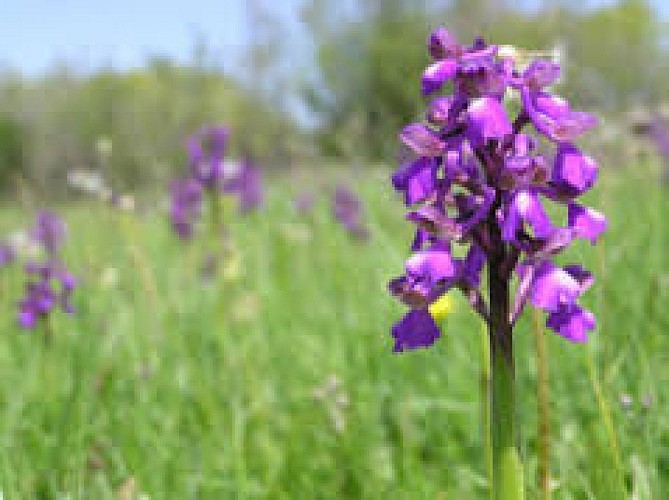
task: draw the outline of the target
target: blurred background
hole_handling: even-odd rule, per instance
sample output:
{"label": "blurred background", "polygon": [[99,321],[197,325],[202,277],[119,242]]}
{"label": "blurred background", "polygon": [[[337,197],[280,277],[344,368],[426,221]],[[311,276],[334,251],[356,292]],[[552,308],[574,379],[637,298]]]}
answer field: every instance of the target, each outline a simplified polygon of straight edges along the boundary
{"label": "blurred background", "polygon": [[225,122],[235,130],[237,151],[252,151],[268,167],[284,169],[298,162],[314,165],[324,158],[389,162],[397,150],[395,138],[398,128],[420,114],[423,104],[416,78],[408,82],[408,75],[417,75],[427,60],[422,42],[431,28],[444,22],[464,40],[483,33],[490,41],[548,54],[561,61],[566,71],[559,90],[577,106],[597,111],[606,118],[600,139],[615,143],[632,135],[634,119],[652,118],[650,111],[662,110],[669,73],[668,6],[660,0],[596,1],[404,0],[290,0],[279,4],[265,0],[200,0],[189,3],[146,1],[138,5],[123,0],[100,5],[80,0],[28,0],[7,5],[1,27],[0,120],[0,187],[11,192],[18,178],[30,181],[57,195],[67,169],[88,168],[100,162],[97,146],[102,138],[114,144],[109,171],[112,183],[119,189],[149,185],[170,175],[183,160],[183,137],[205,122]]}
{"label": "blurred background", "polygon": [[[465,44],[474,36],[561,62],[564,74],[554,90],[578,109],[598,114],[601,124],[579,144],[600,163],[600,181],[586,201],[607,215],[610,227],[599,246],[577,243],[566,255],[592,270],[597,282],[583,299],[599,321],[588,345],[574,345],[543,329],[544,318],[527,311],[516,328],[518,415],[528,498],[663,499],[669,491],[669,253],[669,3],[662,0],[523,0],[225,0],[157,1],[26,0],[3,3],[0,27],[0,243],[9,242],[17,261],[0,258],[0,488],[3,498],[399,498],[487,498],[482,385],[485,380],[485,335],[467,304],[455,295],[434,348],[393,356],[390,328],[405,311],[387,292],[387,280],[401,273],[413,232],[389,178],[400,157],[397,134],[401,127],[424,116],[419,76],[429,60],[425,42],[432,28],[444,24]],[[249,158],[262,174],[263,194],[259,209],[242,215],[227,200],[210,214],[225,226],[225,239],[207,230],[206,213],[188,243],[171,234],[167,183],[188,171],[186,139],[207,123],[230,126],[228,159]],[[36,257],[28,242],[37,208],[55,209],[67,223],[67,241],[58,257],[76,278],[72,314],[53,313],[44,336],[19,330],[15,310],[27,283],[23,265]]]}

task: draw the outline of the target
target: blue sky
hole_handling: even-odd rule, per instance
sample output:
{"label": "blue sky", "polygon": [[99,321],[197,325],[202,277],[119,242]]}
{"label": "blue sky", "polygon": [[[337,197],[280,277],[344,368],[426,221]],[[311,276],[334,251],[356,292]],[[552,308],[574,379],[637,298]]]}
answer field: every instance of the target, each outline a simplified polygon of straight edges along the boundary
{"label": "blue sky", "polygon": [[[198,36],[203,36],[220,57],[224,67],[233,72],[239,72],[243,64],[241,57],[244,46],[248,43],[250,30],[246,14],[247,0],[106,0],[1,0],[3,4],[0,19],[0,61],[29,74],[38,74],[58,61],[66,60],[84,69],[92,69],[108,63],[121,68],[139,66],[152,54],[168,55],[179,60],[187,60]],[[292,32],[289,43],[298,44],[305,40],[299,29],[298,12],[303,0],[264,0],[263,4],[269,6],[287,20]],[[653,0],[654,4],[666,15],[669,11],[669,3],[665,0]],[[611,2],[611,0],[585,0],[591,6]],[[536,6],[541,0],[522,0],[526,6]]]}
{"label": "blue sky", "polygon": [[[238,67],[242,49],[249,39],[245,0],[107,0],[2,0],[2,14],[0,18],[0,61],[31,74],[39,73],[58,60],[66,60],[84,68],[94,68],[103,64],[112,64],[118,67],[130,67],[140,65],[152,54],[168,55],[181,60],[188,59],[198,36],[204,36],[212,47],[223,56],[225,66]],[[281,5],[282,15],[294,15],[301,0],[282,0],[266,4]]]}

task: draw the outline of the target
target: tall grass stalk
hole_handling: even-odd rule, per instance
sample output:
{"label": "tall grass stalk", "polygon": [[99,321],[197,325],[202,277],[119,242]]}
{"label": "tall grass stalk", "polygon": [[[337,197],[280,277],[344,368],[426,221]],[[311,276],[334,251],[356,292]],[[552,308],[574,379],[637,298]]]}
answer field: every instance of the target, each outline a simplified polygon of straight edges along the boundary
{"label": "tall grass stalk", "polygon": [[539,312],[535,310],[533,313],[533,330],[535,334],[536,345],[537,377],[538,430],[539,454],[539,484],[542,500],[550,500],[551,496],[550,485],[550,413],[549,390],[549,359],[547,351],[547,345],[543,327],[541,323],[541,317]]}
{"label": "tall grass stalk", "polygon": [[481,330],[481,366],[480,379],[481,425],[485,464],[489,491],[489,498],[493,500],[493,456],[491,434],[490,395],[490,349],[488,332],[485,324],[483,324]]}

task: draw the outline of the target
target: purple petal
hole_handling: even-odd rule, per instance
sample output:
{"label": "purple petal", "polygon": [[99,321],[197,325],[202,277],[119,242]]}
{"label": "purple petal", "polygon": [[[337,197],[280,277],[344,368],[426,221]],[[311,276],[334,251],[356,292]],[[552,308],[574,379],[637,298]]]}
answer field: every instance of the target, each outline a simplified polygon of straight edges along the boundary
{"label": "purple petal", "polygon": [[410,311],[397,323],[392,328],[392,335],[395,340],[393,352],[402,352],[406,349],[413,349],[431,346],[440,336],[440,331],[434,320],[427,309],[416,309]]}
{"label": "purple petal", "polygon": [[440,26],[432,32],[428,40],[428,47],[430,54],[433,58],[438,60],[457,55],[461,48],[452,34],[444,27]]}
{"label": "purple petal", "polygon": [[456,266],[449,250],[440,246],[433,246],[432,248],[414,253],[406,262],[405,267],[408,275],[422,278],[431,283],[435,283],[440,280],[453,278],[456,274]]}
{"label": "purple petal", "polygon": [[569,113],[569,105],[567,101],[561,97],[545,93],[538,93],[534,95],[532,110],[542,115],[551,120],[555,120],[560,117]]}
{"label": "purple petal", "polygon": [[495,69],[494,66],[494,58],[498,51],[498,46],[494,45],[485,46],[485,41],[484,43],[461,55],[459,62],[460,63],[459,68],[460,72],[471,75],[477,72]]}
{"label": "purple petal", "polygon": [[407,213],[407,219],[416,223],[418,227],[429,234],[445,240],[450,240],[459,239],[462,235],[461,227],[452,219],[447,216],[443,211],[432,205],[425,205],[416,211]]}
{"label": "purple petal", "polygon": [[180,239],[185,240],[190,239],[194,233],[194,228],[192,223],[186,222],[177,221],[173,220],[172,223],[172,227],[174,231]]}
{"label": "purple petal", "polygon": [[491,187],[483,187],[484,192],[482,196],[468,197],[474,202],[472,207],[473,213],[462,225],[461,232],[466,235],[473,228],[483,220],[488,214],[496,196],[495,190]]}
{"label": "purple petal", "polygon": [[511,205],[504,215],[502,220],[500,221],[502,236],[502,241],[511,242],[515,241],[518,233],[522,226],[522,220],[518,211]]}
{"label": "purple petal", "polygon": [[607,228],[607,221],[603,214],[589,207],[587,207],[571,202],[568,206],[568,223],[569,227],[573,228],[578,236],[590,240],[591,244],[595,244],[598,238]]}
{"label": "purple petal", "polygon": [[462,268],[462,276],[469,286],[476,289],[480,284],[480,279],[481,271],[487,259],[487,255],[479,245],[472,244],[465,258]]}
{"label": "purple petal", "polygon": [[400,134],[400,140],[408,147],[418,155],[426,157],[433,157],[438,156],[445,151],[446,145],[433,130],[421,123],[414,123],[405,127]]}
{"label": "purple petal", "polygon": [[451,181],[459,175],[463,173],[463,165],[462,163],[463,155],[460,147],[456,149],[448,149],[445,154],[443,163],[444,167],[444,175],[447,180]]}
{"label": "purple petal", "polygon": [[52,254],[56,253],[60,248],[64,242],[67,232],[67,227],[65,223],[56,213],[44,210],[40,210],[37,215],[35,227],[32,232],[32,236],[34,240],[42,245],[46,251]]}
{"label": "purple petal", "polygon": [[240,175],[239,200],[239,209],[241,213],[246,213],[259,207],[263,201],[263,192],[261,172],[260,169],[254,167],[244,162]]}
{"label": "purple petal", "polygon": [[594,330],[596,323],[595,316],[590,312],[575,305],[561,307],[558,311],[550,313],[546,322],[546,326],[568,340],[575,342],[586,342],[588,338],[586,332]]}
{"label": "purple petal", "polygon": [[509,186],[523,185],[518,181],[522,181],[534,166],[533,158],[529,156],[512,156],[505,159],[504,163],[504,167],[507,171],[502,173],[505,175],[509,175]]}
{"label": "purple petal", "polygon": [[560,252],[566,248],[573,240],[575,236],[575,231],[571,228],[557,228],[549,237],[538,242],[538,246],[535,248],[528,249],[528,255],[530,255],[536,260],[547,258]]}
{"label": "purple petal", "polygon": [[187,152],[189,161],[192,167],[193,167],[200,162],[203,156],[203,152],[200,140],[198,136],[193,136],[187,139],[186,148]]}
{"label": "purple petal", "polygon": [[433,63],[424,70],[422,77],[422,91],[423,95],[428,95],[440,89],[444,83],[448,81],[454,77],[458,66],[457,62],[453,59],[444,59]]}
{"label": "purple petal", "polygon": [[571,141],[597,124],[597,118],[593,115],[588,113],[571,111],[567,102],[560,97],[540,92],[530,92],[526,87],[520,91],[524,108],[536,129],[550,139],[557,142],[566,142]]}
{"label": "purple petal", "polygon": [[554,228],[536,193],[532,191],[523,190],[518,192],[514,195],[509,207],[508,212],[502,224],[502,239],[505,241],[514,241],[516,237],[517,232],[520,228],[521,221],[527,223],[532,227],[535,237],[543,239],[548,237],[553,233]]}
{"label": "purple petal", "polygon": [[190,178],[181,180],[174,180],[171,184],[171,197],[170,216],[172,227],[177,234],[182,239],[187,239],[191,237],[193,233],[193,225],[199,217],[201,211],[202,199],[202,188],[200,183],[194,179]]}
{"label": "purple petal", "polygon": [[520,133],[515,136],[514,141],[514,155],[523,157],[528,156],[531,152],[537,148],[537,140],[531,136],[524,134]]}
{"label": "purple petal", "polygon": [[210,155],[215,158],[222,158],[225,154],[230,132],[229,127],[219,125],[210,127],[206,131],[205,141],[207,142],[208,150]]}
{"label": "purple petal", "polygon": [[590,288],[594,282],[594,278],[592,274],[581,266],[577,264],[573,264],[564,266],[564,271],[571,275],[579,284],[581,288],[581,293]]}
{"label": "purple petal", "polygon": [[418,228],[416,232],[413,240],[411,246],[411,251],[417,251],[423,248],[428,241],[430,240],[431,236],[428,232],[420,228]]}
{"label": "purple petal", "polygon": [[211,188],[213,188],[220,179],[222,174],[222,161],[217,159],[203,159],[199,161],[191,164],[191,173],[193,178],[205,186]]}
{"label": "purple petal", "polygon": [[553,231],[553,226],[540,201],[538,195],[527,191],[518,193],[515,199],[515,205],[520,215],[533,229],[535,237],[540,238],[547,238]]}
{"label": "purple petal", "polygon": [[354,192],[345,186],[339,185],[336,189],[332,198],[331,208],[334,218],[355,238],[361,240],[366,240],[369,236],[368,230],[364,227],[363,220],[363,207],[361,201]]}
{"label": "purple petal", "polygon": [[393,175],[392,180],[395,189],[405,194],[405,201],[406,205],[411,205],[422,202],[429,198],[434,192],[436,188],[436,164],[433,159],[422,157],[411,162],[401,166]]}
{"label": "purple petal", "polygon": [[223,174],[223,161],[227,146],[229,130],[226,126],[206,126],[201,129],[195,134],[188,139],[186,147],[187,149],[192,176],[206,187],[210,189],[216,188],[220,182]]}
{"label": "purple petal", "polygon": [[525,71],[523,75],[528,85],[533,88],[540,89],[551,85],[556,82],[560,75],[560,68],[559,64],[544,60],[536,60],[531,63]]}
{"label": "purple petal", "polygon": [[453,98],[449,96],[447,97],[438,97],[432,100],[427,111],[427,120],[431,123],[440,126],[446,125],[448,123],[453,105]]}
{"label": "purple petal", "polygon": [[543,261],[536,269],[532,284],[531,299],[533,306],[550,312],[557,312],[564,304],[573,304],[582,291],[582,287],[576,279],[562,268],[555,266],[551,261]]}
{"label": "purple petal", "polygon": [[40,313],[45,314],[49,313],[53,308],[55,304],[55,298],[52,293],[48,293],[34,300],[35,309]]}
{"label": "purple petal", "polygon": [[570,112],[558,118],[555,124],[553,132],[553,138],[558,141],[572,141],[585,132],[595,127],[598,122],[596,116],[585,112],[576,112],[570,111]]}
{"label": "purple petal", "polygon": [[77,284],[77,280],[75,276],[66,271],[62,271],[59,278],[61,282],[63,289],[68,292],[73,290]]}
{"label": "purple petal", "polygon": [[554,133],[556,121],[562,116],[570,112],[568,102],[560,97],[541,92],[531,92],[528,87],[521,88],[521,98],[524,110],[530,118],[532,123],[538,132],[552,139]]}
{"label": "purple petal", "polygon": [[33,310],[23,309],[19,311],[18,317],[18,321],[21,327],[27,329],[33,329],[36,325],[37,320],[37,316]]}
{"label": "purple petal", "polygon": [[489,97],[483,97],[472,100],[468,110],[470,141],[475,148],[484,144],[490,139],[501,139],[512,132],[512,128],[503,105],[496,99]]}
{"label": "purple petal", "polygon": [[591,188],[597,179],[598,171],[597,163],[590,157],[582,154],[578,149],[569,144],[564,143],[559,145],[555,161],[552,178],[553,184],[559,189],[570,195],[575,196],[579,195]]}
{"label": "purple petal", "polygon": [[8,266],[14,262],[16,258],[16,253],[13,247],[7,243],[4,242],[0,242],[0,268]]}
{"label": "purple petal", "polygon": [[221,125],[217,125],[213,126],[206,126],[201,129],[195,134],[191,140],[198,143],[203,156],[210,158],[222,160],[225,154],[229,135],[230,132],[228,127]]}

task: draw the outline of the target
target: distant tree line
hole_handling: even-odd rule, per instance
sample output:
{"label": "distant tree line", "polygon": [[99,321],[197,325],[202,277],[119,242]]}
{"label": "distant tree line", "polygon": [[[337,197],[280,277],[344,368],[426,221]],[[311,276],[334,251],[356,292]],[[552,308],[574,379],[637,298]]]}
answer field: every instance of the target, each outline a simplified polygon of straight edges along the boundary
{"label": "distant tree line", "polygon": [[154,59],[144,68],[126,71],[103,69],[87,75],[79,74],[67,66],[57,68],[40,77],[27,78],[7,70],[0,75],[0,189],[6,193],[15,190],[18,183],[25,182],[49,194],[65,193],[67,172],[73,170],[102,170],[112,187],[120,190],[145,186],[171,176],[174,171],[183,169],[185,138],[206,123],[227,123],[233,128],[232,155],[249,154],[267,166],[287,163],[299,133],[291,118],[223,73],[220,69],[197,64],[181,65],[162,59]]}
{"label": "distant tree line", "polygon": [[338,1],[309,0],[303,14],[314,40],[319,72],[303,85],[303,95],[322,123],[317,139],[324,153],[342,156],[358,155],[370,158],[387,158],[394,153],[396,134],[401,125],[415,119],[421,107],[419,76],[428,61],[426,50],[421,42],[435,25],[444,24],[465,42],[480,34],[492,43],[506,44],[529,50],[550,50],[556,48],[563,52],[565,76],[558,91],[576,105],[601,112],[615,113],[638,104],[650,106],[668,97],[669,65],[666,28],[646,0],[623,0],[611,5],[585,10],[575,1],[544,2],[539,10],[520,9],[517,2],[498,0],[454,0],[449,2],[425,0],[350,0],[344,10]]}
{"label": "distant tree line", "polygon": [[[429,60],[423,42],[433,27],[443,23],[465,42],[480,34],[493,43],[506,44],[533,51],[560,48],[565,74],[558,90],[576,106],[611,116],[640,104],[649,110],[667,99],[669,75],[668,31],[646,0],[622,0],[614,4],[584,11],[574,0],[545,2],[539,10],[521,10],[516,2],[504,0],[305,0],[301,14],[314,47],[315,67],[308,72],[292,67],[293,55],[285,42],[291,31],[262,0],[250,2],[250,31],[257,35],[247,49],[248,78],[231,78],[209,55],[205,39],[197,41],[191,63],[179,64],[164,58],[152,58],[143,68],[123,71],[106,69],[85,73],[63,64],[38,77],[27,77],[9,70],[0,71],[0,191],[11,192],[24,182],[48,194],[64,193],[68,170],[102,170],[112,187],[120,190],[146,187],[173,175],[184,163],[184,138],[205,123],[225,123],[233,127],[233,155],[252,155],[262,166],[289,165],[297,160],[318,164],[318,157],[390,161],[397,152],[396,135],[401,126],[417,118],[424,105],[418,77]],[[296,124],[295,93],[318,124],[307,129]]]}

